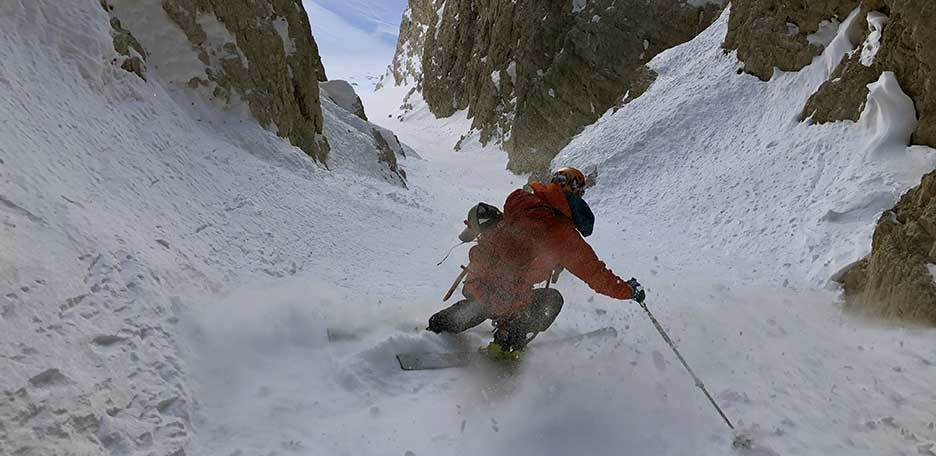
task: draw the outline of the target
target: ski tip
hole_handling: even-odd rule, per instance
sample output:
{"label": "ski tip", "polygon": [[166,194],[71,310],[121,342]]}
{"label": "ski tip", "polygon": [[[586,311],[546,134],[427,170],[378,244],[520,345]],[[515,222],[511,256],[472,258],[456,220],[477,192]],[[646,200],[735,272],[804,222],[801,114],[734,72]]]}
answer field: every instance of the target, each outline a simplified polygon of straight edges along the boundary
{"label": "ski tip", "polygon": [[411,364],[407,358],[406,355],[400,354],[399,354],[395,356],[395,357],[400,366],[401,369],[405,371],[413,370]]}

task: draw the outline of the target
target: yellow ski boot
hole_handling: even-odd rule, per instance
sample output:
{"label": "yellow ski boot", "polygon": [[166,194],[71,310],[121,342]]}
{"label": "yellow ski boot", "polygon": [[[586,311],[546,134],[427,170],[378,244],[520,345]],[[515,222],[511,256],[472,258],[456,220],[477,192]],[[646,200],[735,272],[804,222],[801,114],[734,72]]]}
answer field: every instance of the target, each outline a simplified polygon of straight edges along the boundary
{"label": "yellow ski boot", "polygon": [[518,361],[522,358],[523,350],[508,350],[506,349],[498,343],[492,341],[487,347],[480,350],[491,359],[501,361]]}

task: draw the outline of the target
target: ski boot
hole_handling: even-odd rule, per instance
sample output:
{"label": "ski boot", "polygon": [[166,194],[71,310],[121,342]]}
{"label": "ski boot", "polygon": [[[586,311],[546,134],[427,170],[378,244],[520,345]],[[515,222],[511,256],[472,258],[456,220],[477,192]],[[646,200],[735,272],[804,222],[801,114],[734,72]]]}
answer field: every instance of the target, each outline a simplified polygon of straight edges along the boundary
{"label": "ski boot", "polygon": [[500,361],[520,361],[524,352],[523,349],[518,349],[512,350],[503,346],[497,342],[493,341],[486,346],[480,349],[488,358]]}
{"label": "ski boot", "polygon": [[[519,361],[522,357],[527,341],[525,337],[518,337],[509,330],[510,322],[506,321],[495,322],[494,339],[487,347],[481,350],[491,359],[511,361]],[[520,328],[514,328],[515,331]]]}

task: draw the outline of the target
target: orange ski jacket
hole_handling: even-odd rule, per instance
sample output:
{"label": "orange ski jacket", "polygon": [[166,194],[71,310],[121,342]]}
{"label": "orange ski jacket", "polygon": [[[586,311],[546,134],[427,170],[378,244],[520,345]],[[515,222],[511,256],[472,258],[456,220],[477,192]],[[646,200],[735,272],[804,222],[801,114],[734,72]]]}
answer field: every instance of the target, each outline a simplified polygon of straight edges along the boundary
{"label": "orange ski jacket", "polygon": [[497,317],[506,317],[531,304],[533,285],[548,280],[556,267],[562,266],[589,285],[596,292],[617,299],[630,299],[632,291],[628,284],[605,266],[574,226],[571,209],[564,193],[557,184],[532,183],[533,194],[518,189],[508,196],[504,206],[504,221],[494,228],[481,234],[476,245],[469,252],[469,264],[465,284],[466,294],[484,306],[486,311]]}

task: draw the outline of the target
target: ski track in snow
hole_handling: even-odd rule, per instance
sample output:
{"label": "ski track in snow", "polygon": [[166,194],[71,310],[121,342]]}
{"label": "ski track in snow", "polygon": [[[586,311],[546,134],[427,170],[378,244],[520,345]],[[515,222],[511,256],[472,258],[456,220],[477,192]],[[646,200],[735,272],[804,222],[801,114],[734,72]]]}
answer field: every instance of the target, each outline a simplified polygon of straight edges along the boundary
{"label": "ski track in snow", "polygon": [[[464,245],[440,268],[434,265],[456,240],[465,211],[478,200],[498,204],[526,179],[505,173],[505,155],[470,138],[461,154],[450,150],[469,125],[463,114],[437,121],[420,100],[399,122],[396,108],[408,88],[388,88],[364,99],[370,118],[393,130],[420,154],[403,160],[410,189],[393,184],[352,160],[328,173],[255,123],[111,67],[110,34],[97,2],[60,4],[18,1],[0,4],[0,102],[0,369],[0,455],[30,444],[38,454],[170,454],[182,444],[191,455],[448,454],[732,454],[732,437],[635,304],[597,296],[567,274],[558,283],[568,305],[544,340],[613,325],[620,330],[616,340],[531,352],[519,372],[505,378],[483,370],[401,372],[392,356],[399,351],[474,349],[486,340],[483,329],[456,338],[426,334],[420,330],[465,260]],[[843,316],[834,291],[779,288],[763,268],[745,278],[725,271],[727,261],[741,269],[745,256],[730,248],[715,256],[692,251],[701,239],[698,224],[682,232],[659,214],[687,208],[635,190],[632,199],[615,194],[605,179],[590,197],[600,216],[592,244],[612,267],[647,284],[652,308],[735,424],[756,437],[747,455],[928,454],[936,437],[936,335],[932,330],[884,326]],[[733,62],[719,52],[723,22],[671,55],[691,54],[745,94],[774,88],[733,75]],[[339,328],[357,337],[328,344],[328,327]],[[661,160],[659,177],[681,175]],[[682,167],[701,165],[681,150]],[[847,125],[821,127],[847,137]],[[796,86],[802,82],[788,76],[772,83]],[[635,179],[622,182],[637,190],[646,184]]]}

